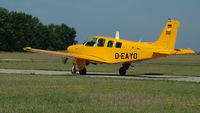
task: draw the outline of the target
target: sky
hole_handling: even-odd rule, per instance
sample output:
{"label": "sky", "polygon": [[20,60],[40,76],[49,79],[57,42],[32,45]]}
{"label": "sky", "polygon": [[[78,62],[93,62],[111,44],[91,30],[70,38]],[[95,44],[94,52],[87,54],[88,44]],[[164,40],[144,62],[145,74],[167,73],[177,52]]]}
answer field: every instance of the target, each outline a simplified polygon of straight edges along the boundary
{"label": "sky", "polygon": [[78,43],[82,43],[88,38],[92,36],[102,36],[115,37],[115,32],[118,31],[120,32],[120,38],[127,40],[136,41],[141,40],[145,42],[152,42],[156,40],[159,36],[166,23],[168,18],[176,19],[181,22],[181,24],[178,35],[177,40],[176,48],[191,48],[197,51],[200,51],[200,45],[199,47],[200,39],[200,0],[0,0],[0,7],[4,7],[10,11],[14,11],[27,13],[39,18],[42,23],[47,24],[63,24],[63,23],[75,28],[77,32],[77,36],[76,39]]}

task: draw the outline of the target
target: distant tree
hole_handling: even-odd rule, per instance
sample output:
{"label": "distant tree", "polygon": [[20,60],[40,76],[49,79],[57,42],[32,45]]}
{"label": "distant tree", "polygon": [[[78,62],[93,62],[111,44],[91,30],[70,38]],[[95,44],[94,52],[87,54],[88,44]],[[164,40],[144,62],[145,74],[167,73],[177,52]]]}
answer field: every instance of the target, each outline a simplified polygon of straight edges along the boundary
{"label": "distant tree", "polygon": [[6,49],[8,44],[7,45],[6,36],[6,27],[10,25],[5,24],[9,15],[9,14],[8,10],[4,8],[0,8],[0,50],[5,50]]}
{"label": "distant tree", "polygon": [[40,22],[38,18],[32,16],[21,12],[20,13],[16,12],[10,12],[4,8],[0,8],[0,51],[22,51],[23,46],[24,47],[29,46],[37,48],[55,50],[62,50],[66,48],[68,46],[76,43],[78,42],[75,40],[76,34],[75,28],[71,28],[64,24],[60,25],[52,25],[54,24],[48,25],[44,25]]}
{"label": "distant tree", "polygon": [[77,42],[76,40],[75,42],[76,32],[74,29],[75,28],[71,28],[64,24],[60,25],[56,25],[52,24],[48,26],[48,28],[50,32],[49,36],[50,42],[52,46],[52,48],[55,48],[59,50],[62,50],[69,46],[73,44],[76,44]]}

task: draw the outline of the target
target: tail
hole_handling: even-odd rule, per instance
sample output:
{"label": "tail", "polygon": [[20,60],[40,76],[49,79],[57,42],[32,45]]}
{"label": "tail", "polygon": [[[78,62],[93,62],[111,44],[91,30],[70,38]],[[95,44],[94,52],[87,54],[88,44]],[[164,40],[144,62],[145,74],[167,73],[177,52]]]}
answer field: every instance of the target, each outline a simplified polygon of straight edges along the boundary
{"label": "tail", "polygon": [[174,49],[175,47],[176,42],[176,38],[178,31],[179,25],[180,27],[180,22],[178,21],[169,19],[165,27],[157,41],[156,41],[152,43],[153,45],[160,46],[166,49]]}

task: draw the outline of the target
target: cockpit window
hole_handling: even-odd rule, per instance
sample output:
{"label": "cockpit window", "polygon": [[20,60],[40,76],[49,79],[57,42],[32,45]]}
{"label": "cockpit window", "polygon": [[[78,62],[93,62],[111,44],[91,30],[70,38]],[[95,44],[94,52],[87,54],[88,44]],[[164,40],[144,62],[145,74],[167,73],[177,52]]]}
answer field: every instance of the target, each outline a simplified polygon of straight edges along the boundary
{"label": "cockpit window", "polygon": [[99,39],[98,42],[97,46],[99,47],[103,47],[105,42],[105,39]]}
{"label": "cockpit window", "polygon": [[96,46],[96,42],[97,38],[91,38],[90,40],[89,38],[85,45],[86,46]]}
{"label": "cockpit window", "polygon": [[107,44],[107,47],[112,47],[114,42],[110,40],[109,40]]}
{"label": "cockpit window", "polygon": [[116,47],[117,48],[121,48],[122,44],[121,42],[116,42],[115,48]]}

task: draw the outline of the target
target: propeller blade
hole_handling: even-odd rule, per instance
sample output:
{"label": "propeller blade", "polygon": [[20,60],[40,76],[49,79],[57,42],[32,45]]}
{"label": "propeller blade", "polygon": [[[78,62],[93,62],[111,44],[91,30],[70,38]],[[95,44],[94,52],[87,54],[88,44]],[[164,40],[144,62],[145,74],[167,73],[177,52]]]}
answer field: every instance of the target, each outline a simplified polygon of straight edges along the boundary
{"label": "propeller blade", "polygon": [[66,64],[68,60],[68,58],[65,58],[63,63]]}

